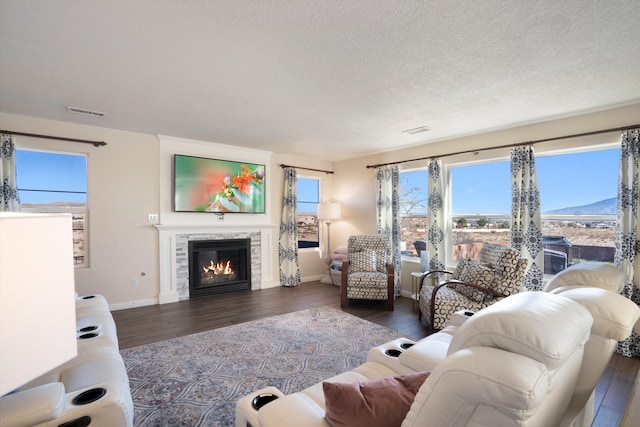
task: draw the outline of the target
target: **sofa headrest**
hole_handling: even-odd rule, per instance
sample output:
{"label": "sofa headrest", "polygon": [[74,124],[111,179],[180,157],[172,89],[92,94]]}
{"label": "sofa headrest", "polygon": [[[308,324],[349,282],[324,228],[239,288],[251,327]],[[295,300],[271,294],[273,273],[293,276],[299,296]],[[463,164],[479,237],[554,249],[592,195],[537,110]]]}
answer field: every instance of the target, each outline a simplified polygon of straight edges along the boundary
{"label": "sofa headrest", "polygon": [[584,262],[572,266],[553,276],[549,281],[544,288],[545,293],[557,288],[565,286],[580,286],[584,287],[588,286],[606,289],[619,294],[625,286],[625,276],[622,271],[609,264],[594,262]]}
{"label": "sofa headrest", "polygon": [[551,371],[562,365],[576,350],[581,348],[589,337],[593,320],[588,311],[578,303],[558,295],[540,292],[524,292],[507,297],[476,313],[458,329],[452,340],[448,351],[449,355],[461,349],[479,346],[497,348],[526,356],[545,364]]}
{"label": "sofa headrest", "polygon": [[554,289],[551,293],[560,295],[575,301],[587,309],[591,314],[593,318],[592,335],[598,335],[610,339],[618,341],[624,340],[630,335],[633,328],[640,315],[640,308],[635,303],[619,294],[602,288],[575,286],[564,286],[559,288]]}

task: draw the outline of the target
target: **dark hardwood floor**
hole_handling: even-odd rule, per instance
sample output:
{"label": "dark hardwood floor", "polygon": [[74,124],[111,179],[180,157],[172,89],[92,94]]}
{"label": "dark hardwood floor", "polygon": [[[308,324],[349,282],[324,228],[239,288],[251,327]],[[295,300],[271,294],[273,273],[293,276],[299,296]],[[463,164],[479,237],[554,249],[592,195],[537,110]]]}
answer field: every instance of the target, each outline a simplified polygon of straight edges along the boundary
{"label": "dark hardwood floor", "polygon": [[[339,288],[332,285],[315,282],[308,282],[294,288],[281,287],[255,291],[247,291],[224,294],[172,303],[116,311],[112,312],[118,328],[119,345],[122,349],[245,322],[271,316],[315,307],[330,306],[339,309]],[[594,427],[613,427],[618,426],[626,407],[640,364],[640,358],[627,358],[615,354],[596,387]],[[419,339],[427,336],[427,328],[419,322],[411,300],[400,296],[395,303],[395,309],[392,313],[385,310],[385,302],[352,301],[344,311],[370,321],[398,331],[408,337]]]}

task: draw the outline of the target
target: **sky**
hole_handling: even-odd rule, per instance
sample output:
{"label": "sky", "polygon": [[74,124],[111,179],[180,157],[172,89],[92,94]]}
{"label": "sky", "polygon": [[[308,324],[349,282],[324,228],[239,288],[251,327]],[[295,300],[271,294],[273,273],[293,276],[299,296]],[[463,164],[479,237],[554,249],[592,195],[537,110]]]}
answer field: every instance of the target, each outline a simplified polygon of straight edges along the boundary
{"label": "sky", "polygon": [[[537,156],[536,161],[536,168],[541,197],[541,206],[542,212],[568,207],[585,205],[617,196],[617,189],[619,165],[619,149],[597,151],[549,156]],[[497,213],[510,214],[511,208],[511,185],[509,160],[473,165],[452,168],[452,202],[453,214],[493,214]],[[406,181],[410,187],[425,187],[426,172],[405,174],[409,179]]]}
{"label": "sky", "polygon": [[[86,155],[71,155],[18,149],[16,153],[17,173],[17,182],[20,193],[21,203],[47,203],[64,201],[69,202],[86,202],[87,181],[86,176]],[[48,190],[52,192],[23,191],[25,189]]]}
{"label": "sky", "polygon": [[317,214],[317,203],[321,201],[318,199],[319,193],[319,182],[317,179],[297,178],[296,186],[298,197],[298,203],[296,208],[298,213],[308,213]]}
{"label": "sky", "polygon": [[[536,163],[543,212],[567,207],[584,205],[617,196],[619,149],[604,150],[551,156],[537,156]],[[86,202],[86,157],[82,155],[70,155],[24,150],[17,150],[18,186],[22,189],[40,189],[75,192],[81,194],[63,193],[21,192],[21,203],[42,203],[58,201]],[[452,201],[454,214],[476,214],[510,213],[510,174],[509,161],[505,161],[452,168]],[[298,205],[298,212],[308,212],[313,209],[313,202],[319,202],[317,180],[298,179],[298,200],[312,202]],[[426,171],[405,174],[409,186],[426,188]],[[425,212],[419,210],[414,213]]]}

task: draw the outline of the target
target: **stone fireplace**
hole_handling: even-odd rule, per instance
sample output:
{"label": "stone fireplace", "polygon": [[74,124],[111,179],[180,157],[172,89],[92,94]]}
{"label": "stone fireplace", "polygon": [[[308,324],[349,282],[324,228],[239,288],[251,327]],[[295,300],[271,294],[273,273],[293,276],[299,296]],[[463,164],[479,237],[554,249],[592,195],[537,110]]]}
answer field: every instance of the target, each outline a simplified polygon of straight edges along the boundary
{"label": "stone fireplace", "polygon": [[159,232],[160,264],[160,292],[157,300],[161,304],[192,298],[190,294],[190,286],[189,247],[190,242],[233,240],[250,240],[248,251],[249,261],[246,289],[253,290],[279,286],[279,280],[273,278],[274,251],[272,249],[273,230],[275,226],[246,226],[242,227],[230,226],[189,225],[155,225]]}

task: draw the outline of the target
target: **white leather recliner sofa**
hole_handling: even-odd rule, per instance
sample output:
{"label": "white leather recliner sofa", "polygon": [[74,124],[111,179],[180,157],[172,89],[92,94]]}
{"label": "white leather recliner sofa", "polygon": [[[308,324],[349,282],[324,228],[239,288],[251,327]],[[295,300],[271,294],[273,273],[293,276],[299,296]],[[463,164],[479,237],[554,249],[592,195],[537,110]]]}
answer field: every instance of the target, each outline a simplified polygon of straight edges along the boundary
{"label": "white leather recliner sofa", "polygon": [[[577,265],[554,277],[545,288],[548,293],[562,296],[580,305],[590,313],[593,323],[585,348],[578,375],[571,392],[558,398],[550,395],[544,398],[549,402],[529,411],[544,411],[552,413],[554,422],[546,425],[569,426],[590,426],[593,415],[593,394],[595,387],[611,356],[618,341],[628,337],[640,314],[640,309],[632,302],[618,294],[624,285],[624,275],[614,267],[597,263],[586,263]],[[443,368],[442,363],[460,349],[460,333],[467,335],[478,326],[469,327],[486,316],[485,309],[477,314],[461,311],[454,315],[449,325],[439,332],[416,342],[401,338],[369,350],[367,363],[349,373],[330,379],[330,381],[365,381],[370,378],[425,371],[433,372],[423,387],[430,383],[434,374]],[[537,310],[537,305],[529,305],[529,299],[546,298],[543,293],[524,293],[508,298],[509,306],[501,302],[497,313],[491,315],[497,321],[491,334],[511,334],[516,340],[519,333],[527,333],[528,328],[536,328],[542,339],[561,338],[565,333],[552,323],[526,323],[529,319],[525,314],[530,309]],[[276,411],[276,406],[267,405],[263,410],[257,411],[250,406],[256,396],[263,395],[255,400],[268,402],[275,397],[282,397],[282,393],[271,387],[243,398],[237,404],[236,421],[237,427],[271,425],[270,411]],[[480,425],[537,425],[537,418],[506,420],[497,416]],[[324,411],[322,389],[316,385],[300,393],[311,397],[315,404],[314,410],[320,415]],[[424,425],[466,425],[477,421],[472,418],[449,420],[440,424],[434,422],[432,417],[427,417],[430,421]],[[422,388],[416,397],[412,412],[424,393]],[[403,426],[412,425],[408,414]],[[518,304],[526,305],[527,311],[519,310]],[[560,315],[555,321],[560,325],[563,321]],[[326,425],[316,419],[317,423],[307,425]],[[542,308],[537,314],[545,316],[545,312]],[[490,332],[485,332],[485,338],[489,337]]]}
{"label": "white leather recliner sofa", "polygon": [[[557,274],[546,284],[544,291],[569,298],[579,303],[590,312],[594,320],[590,338],[585,346],[585,353],[578,381],[574,390],[571,402],[558,426],[590,427],[593,419],[595,388],[613,353],[618,342],[628,337],[640,315],[640,310],[636,304],[619,294],[625,285],[625,276],[620,270],[608,264],[587,262],[575,265]],[[439,332],[421,340],[406,351],[401,347],[410,344],[409,340],[402,338],[370,350],[367,360],[374,360],[388,365],[400,373],[407,373],[415,371],[430,371],[446,357],[452,339],[461,324],[473,313],[461,311],[453,316],[449,325]],[[397,358],[389,357],[389,352]]]}
{"label": "white leather recliner sofa", "polygon": [[115,323],[104,297],[100,295],[76,297],[76,321],[78,344],[78,356],[22,386],[16,392],[0,397],[0,427],[86,427],[131,427],[133,423],[133,404],[126,369],[119,350]]}
{"label": "white leather recliner sofa", "polygon": [[[584,346],[589,338],[593,320],[588,311],[579,304],[561,296],[538,292],[513,295],[477,313],[458,327],[449,344],[446,357],[434,366],[429,376],[419,389],[402,423],[402,427],[419,426],[550,426],[558,424],[570,402],[582,363]],[[236,427],[329,426],[325,418],[326,405],[322,382],[299,392],[285,396],[274,388],[263,389],[238,401],[236,411]],[[370,360],[353,370],[325,380],[332,383],[348,383],[361,382],[398,375],[397,364]],[[270,402],[259,408],[261,400]],[[253,407],[254,400],[260,410]]]}

